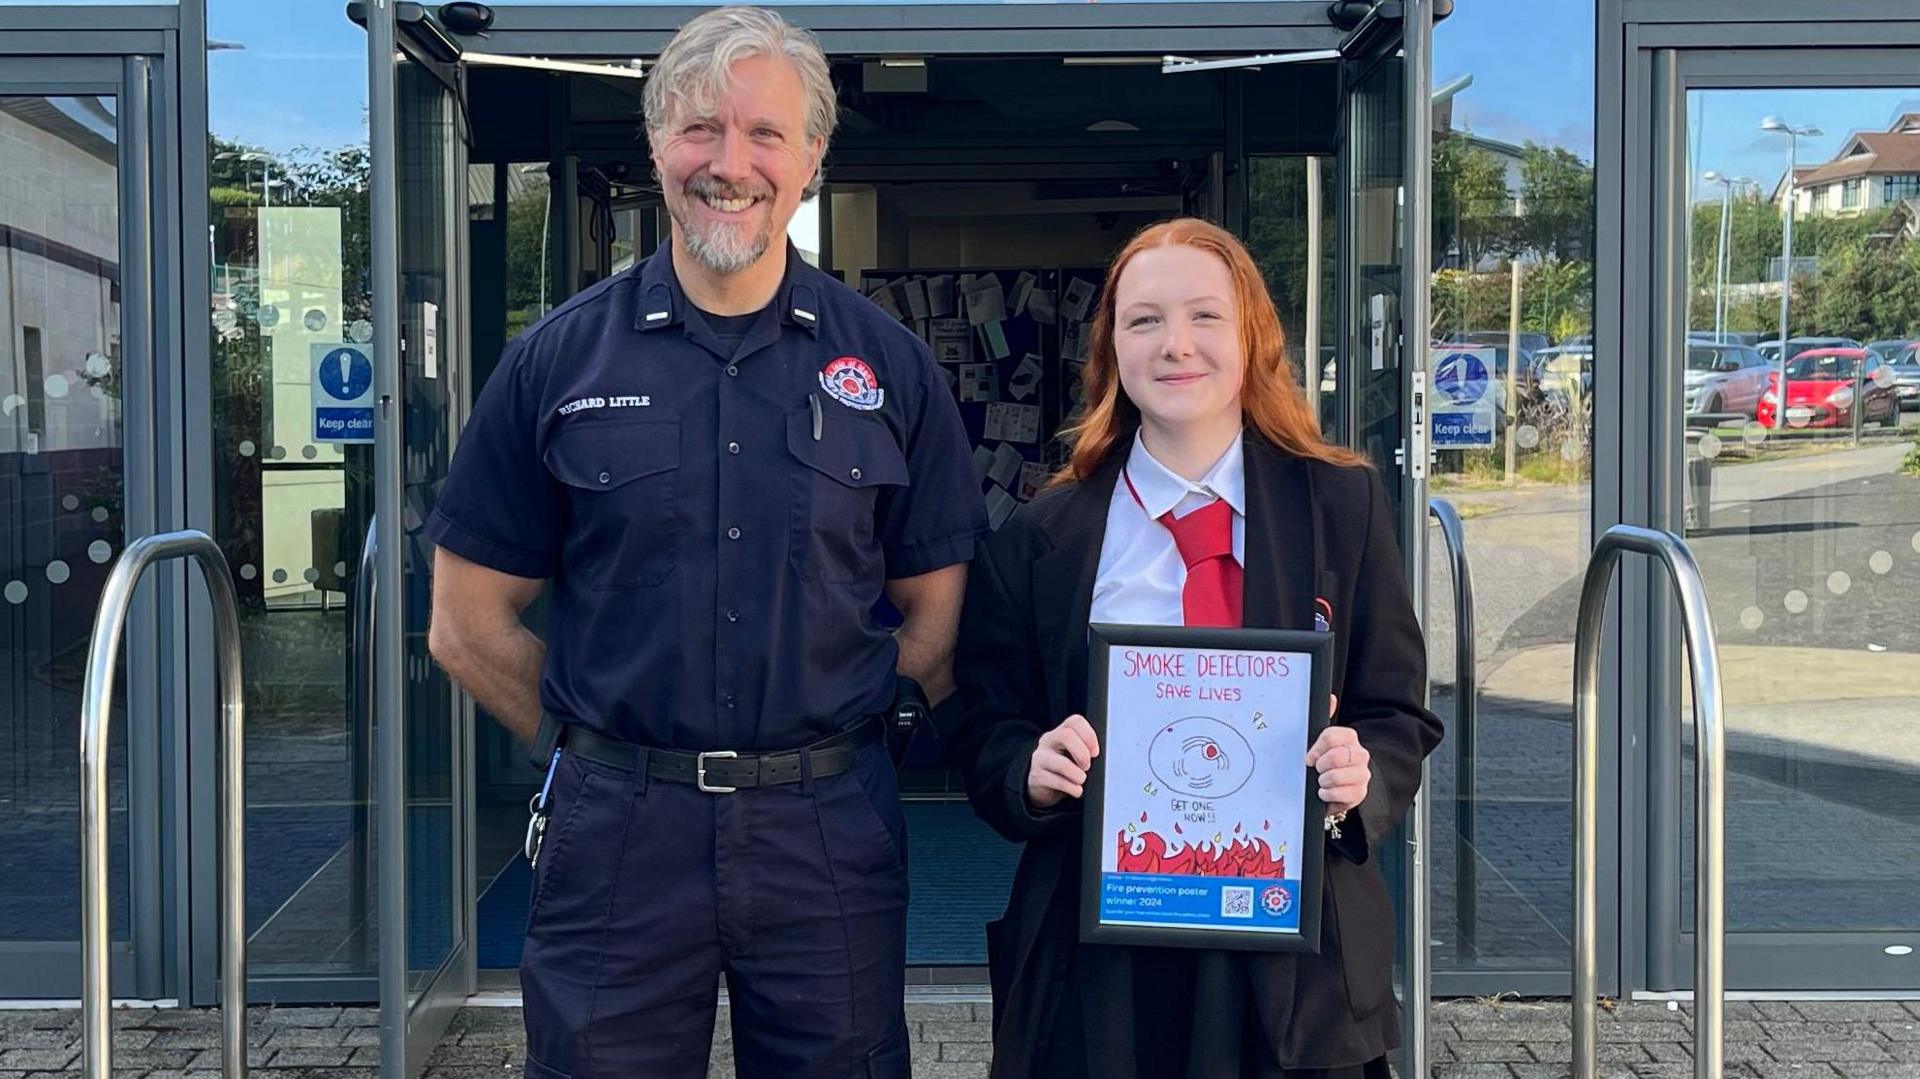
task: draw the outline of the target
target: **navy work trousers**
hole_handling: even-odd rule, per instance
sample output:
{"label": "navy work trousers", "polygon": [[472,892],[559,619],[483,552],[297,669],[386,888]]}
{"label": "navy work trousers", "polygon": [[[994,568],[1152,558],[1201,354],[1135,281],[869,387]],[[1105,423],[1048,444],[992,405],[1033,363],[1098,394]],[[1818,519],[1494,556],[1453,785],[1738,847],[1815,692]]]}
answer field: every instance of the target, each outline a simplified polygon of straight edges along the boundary
{"label": "navy work trousers", "polygon": [[848,772],[788,785],[716,795],[562,754],[552,786],[552,817],[539,859],[521,969],[527,1042],[526,1079],[701,1079],[708,1068],[720,973],[725,973],[730,1003],[735,1067],[740,1079],[906,1079],[910,1070],[904,1011],[906,884],[904,823],[892,764],[879,745],[869,745]]}

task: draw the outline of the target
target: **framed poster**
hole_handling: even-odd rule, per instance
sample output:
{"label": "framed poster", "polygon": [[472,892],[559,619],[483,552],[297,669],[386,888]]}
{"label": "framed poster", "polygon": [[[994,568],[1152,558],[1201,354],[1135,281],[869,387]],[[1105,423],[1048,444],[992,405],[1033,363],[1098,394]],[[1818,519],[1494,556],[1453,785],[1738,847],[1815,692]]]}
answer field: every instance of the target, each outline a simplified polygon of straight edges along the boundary
{"label": "framed poster", "polygon": [[1313,952],[1318,950],[1325,807],[1304,758],[1329,719],[1331,635],[1324,632],[1097,624],[1090,626],[1089,718],[1101,745],[1084,789],[1084,867],[1081,903],[1081,940],[1098,943]]}

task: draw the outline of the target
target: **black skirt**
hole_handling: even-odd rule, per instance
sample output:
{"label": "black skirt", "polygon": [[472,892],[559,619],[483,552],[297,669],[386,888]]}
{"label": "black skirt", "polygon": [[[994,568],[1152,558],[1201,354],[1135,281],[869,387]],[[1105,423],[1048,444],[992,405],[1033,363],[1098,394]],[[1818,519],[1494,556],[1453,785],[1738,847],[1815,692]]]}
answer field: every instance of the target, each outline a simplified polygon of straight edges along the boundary
{"label": "black skirt", "polygon": [[[1035,1057],[1046,1063],[1037,1074],[1053,1079],[1390,1079],[1386,1057],[1327,1067],[1283,1067],[1248,1002],[1244,968],[1234,953],[1172,948],[1116,947],[1082,944],[1078,948],[1047,1043]],[[1110,1015],[1117,998],[1132,1000],[1132,1015]]]}

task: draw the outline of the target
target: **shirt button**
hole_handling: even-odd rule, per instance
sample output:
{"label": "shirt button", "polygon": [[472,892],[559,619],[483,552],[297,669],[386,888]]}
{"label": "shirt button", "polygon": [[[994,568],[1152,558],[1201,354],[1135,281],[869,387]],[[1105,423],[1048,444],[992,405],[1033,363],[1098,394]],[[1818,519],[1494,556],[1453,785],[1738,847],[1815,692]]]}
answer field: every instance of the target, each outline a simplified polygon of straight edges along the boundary
{"label": "shirt button", "polygon": [[610,472],[603,471],[598,474],[598,479],[601,484],[606,484],[610,482],[611,477]]}
{"label": "shirt button", "polygon": [[738,540],[741,536],[741,530],[737,527],[730,527],[727,533],[729,539]]}
{"label": "shirt button", "polygon": [[737,365],[729,365],[726,369],[726,373],[730,376],[737,376],[739,370]]}
{"label": "shirt button", "polygon": [[861,479],[862,473],[860,469],[856,467],[850,470],[850,476],[852,479],[857,481]]}
{"label": "shirt button", "polygon": [[725,706],[732,710],[736,705],[736,700],[734,694],[729,693],[723,698]]}
{"label": "shirt button", "polygon": [[740,445],[736,442],[729,442],[727,446],[728,452],[735,455],[740,454]]}
{"label": "shirt button", "polygon": [[729,609],[726,613],[726,617],[729,622],[738,622],[740,617],[739,613],[737,609]]}

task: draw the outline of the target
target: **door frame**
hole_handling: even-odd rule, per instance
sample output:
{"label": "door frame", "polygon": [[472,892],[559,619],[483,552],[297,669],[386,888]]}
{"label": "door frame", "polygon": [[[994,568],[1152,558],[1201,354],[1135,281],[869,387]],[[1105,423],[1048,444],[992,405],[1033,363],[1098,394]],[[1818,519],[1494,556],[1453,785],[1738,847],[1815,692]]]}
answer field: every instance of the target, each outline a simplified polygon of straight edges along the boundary
{"label": "door frame", "polygon": [[449,1023],[474,989],[475,969],[472,783],[472,699],[448,679],[450,843],[448,873],[454,939],[416,987],[407,928],[410,911],[408,757],[411,735],[407,712],[407,638],[416,636],[407,619],[407,605],[419,592],[403,580],[409,498],[405,486],[407,376],[402,359],[407,315],[403,309],[399,157],[402,132],[399,54],[443,85],[439,101],[450,131],[444,154],[445,179],[441,193],[447,292],[443,387],[448,399],[449,455],[465,412],[466,314],[467,140],[464,87],[459,66],[442,55],[417,5],[357,4],[366,29],[369,87],[370,209],[374,327],[376,582],[372,702],[378,762],[375,814],[378,839],[379,994],[382,1077],[404,1079],[421,1073]]}
{"label": "door frame", "polygon": [[[177,14],[173,8],[86,9],[38,6],[0,8],[0,94],[43,96],[98,95],[115,98],[124,540],[180,527],[180,337],[177,227],[180,207]],[[181,864],[192,846],[186,780],[192,745],[183,722],[187,566],[176,562],[155,567],[134,594],[124,647],[126,666],[123,722],[127,723],[128,938],[111,944],[110,995],[162,1000],[179,993],[189,917],[197,897]],[[24,962],[0,964],[0,996],[71,998],[80,995],[80,941],[25,942],[0,948]],[[211,916],[215,899],[209,883],[205,902]]]}
{"label": "door frame", "polygon": [[[1613,424],[1595,421],[1598,459],[1621,462],[1615,482],[1595,488],[1595,532],[1620,520],[1682,533],[1683,497],[1679,427],[1686,310],[1671,300],[1686,275],[1688,91],[1731,88],[1907,87],[1920,84],[1920,19],[1903,0],[1835,0],[1812,7],[1787,0],[1598,0],[1597,78],[1616,91],[1599,95],[1596,149],[1596,385],[1645,385],[1650,391]],[[1648,716],[1677,714],[1686,677],[1678,615],[1654,566],[1629,560],[1616,598],[1626,631],[1610,640],[1610,658],[1625,655],[1643,661],[1609,667],[1617,701],[1636,701],[1631,738],[1649,748],[1622,758],[1620,828],[1636,856],[1622,859],[1619,896],[1626,939],[1643,943],[1618,955],[1629,986],[1658,992],[1690,988],[1693,935],[1680,918],[1681,854],[1678,830],[1654,826],[1679,817],[1681,744],[1655,730]],[[1895,933],[1729,933],[1726,954],[1727,983],[1738,990],[1911,990],[1920,984],[1910,966],[1882,952]],[[1624,444],[1649,448],[1633,465],[1620,451]],[[1625,400],[1603,390],[1596,394],[1596,410]],[[1793,48],[1794,71],[1783,75],[1776,59]],[[1630,371],[1623,360],[1630,347],[1646,364]]]}

